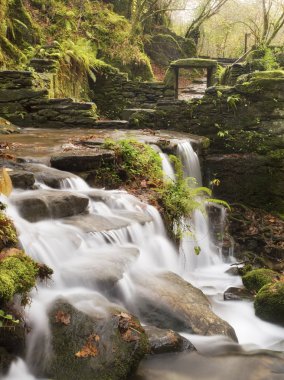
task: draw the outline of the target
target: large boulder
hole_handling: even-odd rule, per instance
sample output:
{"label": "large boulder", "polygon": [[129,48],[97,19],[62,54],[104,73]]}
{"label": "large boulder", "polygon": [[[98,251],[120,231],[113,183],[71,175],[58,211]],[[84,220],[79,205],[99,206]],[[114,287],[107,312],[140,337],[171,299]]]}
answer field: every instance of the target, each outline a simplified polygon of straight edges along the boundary
{"label": "large boulder", "polygon": [[275,283],[271,283],[261,288],[257,295],[254,303],[256,315],[261,318],[270,322],[276,323],[284,327],[284,283],[281,281]]}
{"label": "large boulder", "polygon": [[[136,369],[140,361],[148,351],[148,341],[145,333],[138,320],[132,315],[118,307],[111,306],[107,306],[104,313],[94,310],[87,313],[78,309],[73,306],[66,300],[58,300],[52,307],[49,314],[51,334],[51,354],[48,361],[45,375],[55,380],[75,380],[80,379],[89,380],[121,380],[126,379],[129,374]],[[93,303],[99,308],[98,303],[102,299],[93,299]]]}
{"label": "large boulder", "polygon": [[36,222],[44,219],[55,218],[62,218],[79,214],[85,211],[89,203],[89,198],[83,195],[76,194],[71,192],[46,190],[37,190],[35,191],[30,191],[23,194],[15,195],[11,197],[12,202],[17,206],[22,217],[31,222]]}
{"label": "large boulder", "polygon": [[168,272],[158,274],[155,276],[147,276],[147,284],[143,276],[136,276],[135,280],[137,287],[137,303],[138,311],[146,323],[152,324],[160,328],[170,328],[176,330],[180,330],[187,331],[194,334],[210,336],[215,335],[225,335],[236,341],[237,339],[234,329],[226,322],[212,312],[209,301],[202,291],[193,286],[174,273]]}

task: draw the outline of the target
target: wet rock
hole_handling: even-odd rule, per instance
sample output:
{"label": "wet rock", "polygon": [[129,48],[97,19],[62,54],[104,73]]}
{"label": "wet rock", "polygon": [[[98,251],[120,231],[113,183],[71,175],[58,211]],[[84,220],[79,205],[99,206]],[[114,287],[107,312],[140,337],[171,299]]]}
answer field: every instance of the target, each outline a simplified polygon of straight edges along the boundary
{"label": "wet rock", "polygon": [[[3,134],[19,133],[20,132],[20,128],[14,125],[7,120],[0,117],[0,135]],[[0,106],[0,115],[2,112],[1,108],[1,103]]]}
{"label": "wet rock", "polygon": [[18,324],[10,328],[6,327],[1,327],[0,342],[0,379],[2,373],[6,373],[12,361],[16,359],[17,356],[24,356],[25,352],[25,348],[26,330],[22,324]]}
{"label": "wet rock", "polygon": [[213,335],[225,335],[236,341],[237,339],[234,329],[226,322],[214,314],[211,309],[209,301],[202,291],[193,286],[174,273],[166,272],[153,277],[147,276],[147,283],[145,283],[144,277],[136,275],[138,306],[139,311],[145,322],[161,328],[170,328],[176,330],[184,330],[194,334],[210,336]]}
{"label": "wet rock", "polygon": [[238,276],[240,275],[239,268],[237,267],[232,267],[228,269],[225,273],[226,273],[233,276]]}
{"label": "wet rock", "polygon": [[14,170],[10,172],[9,173],[14,188],[28,189],[32,189],[35,183],[35,178],[33,174],[33,173],[27,171],[21,170]]}
{"label": "wet rock", "polygon": [[139,255],[139,250],[133,247],[112,247],[110,246],[106,249],[102,249],[90,250],[83,255],[68,261],[64,266],[62,274],[63,279],[67,284],[70,283],[73,287],[75,283],[79,286],[84,285],[89,288],[96,288],[102,291],[107,291],[113,288],[134,261],[136,261]]}
{"label": "wet rock", "polygon": [[[87,313],[77,302],[78,309],[65,300],[60,300],[53,304],[49,314],[51,334],[51,354],[46,367],[45,376],[58,380],[73,380],[77,379],[94,380],[119,380],[126,379],[129,374],[136,369],[140,361],[148,351],[148,343],[146,335],[138,320],[126,311],[113,304],[101,305],[102,295],[95,299],[92,295],[93,304],[98,306]],[[101,312],[103,306],[105,311]]]}
{"label": "wet rock", "polygon": [[144,329],[149,340],[150,348],[150,354],[159,354],[173,352],[179,352],[187,350],[191,351],[195,350],[194,346],[185,338],[180,335],[176,332],[172,330],[159,329],[159,328],[152,326],[144,326]]}
{"label": "wet rock", "polygon": [[40,182],[42,182],[46,185],[52,188],[59,189],[65,181],[71,178],[76,178],[76,176],[71,173],[66,172],[52,168],[48,167],[44,165],[29,164],[25,166],[28,170],[29,170],[34,173],[35,178]]}
{"label": "wet rock", "polygon": [[224,300],[231,301],[238,301],[246,299],[252,299],[253,297],[253,296],[250,292],[243,288],[233,287],[229,287],[224,293]]}
{"label": "wet rock", "polygon": [[85,211],[89,202],[89,198],[83,195],[80,195],[69,192],[42,190],[38,190],[36,191],[30,191],[24,194],[16,195],[11,197],[12,202],[17,206],[22,217],[31,222],[36,222],[44,219],[55,218],[62,218],[79,214]]}
{"label": "wet rock", "polygon": [[128,220],[113,216],[107,217],[95,214],[84,214],[86,215],[74,216],[62,219],[64,223],[72,225],[80,229],[85,233],[109,231],[124,228],[130,225],[130,223]]}
{"label": "wet rock", "polygon": [[74,172],[82,172],[92,170],[96,170],[109,163],[113,163],[114,159],[114,152],[106,150],[100,149],[94,149],[90,152],[72,152],[72,155],[70,152],[55,156],[51,157],[51,166],[60,170],[64,170]]}

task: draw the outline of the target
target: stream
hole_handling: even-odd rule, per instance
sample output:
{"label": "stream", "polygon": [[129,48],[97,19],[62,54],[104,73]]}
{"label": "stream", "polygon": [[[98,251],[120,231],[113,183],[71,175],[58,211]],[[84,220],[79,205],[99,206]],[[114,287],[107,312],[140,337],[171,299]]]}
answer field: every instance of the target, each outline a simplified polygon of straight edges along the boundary
{"label": "stream", "polygon": [[[147,291],[147,278],[154,277],[162,271],[174,272],[204,292],[210,300],[214,312],[234,328],[239,342],[238,344],[223,336],[202,337],[178,331],[195,345],[197,352],[187,353],[155,355],[143,360],[132,380],[177,380],[192,379],[207,380],[222,379],[226,380],[245,379],[265,380],[284,379],[284,361],[280,352],[284,350],[284,328],[263,321],[255,316],[252,301],[224,301],[223,294],[229,286],[242,286],[241,278],[225,273],[234,261],[233,252],[227,257],[223,257],[221,250],[212,243],[210,236],[210,228],[207,217],[201,211],[196,211],[191,219],[195,238],[188,234],[182,240],[179,253],[169,240],[161,217],[154,207],[143,203],[133,196],[123,191],[108,191],[101,189],[93,197],[93,190],[80,178],[71,176],[62,181],[60,191],[81,194],[89,198],[88,213],[96,217],[102,217],[107,221],[117,221],[119,228],[104,230],[98,232],[84,231],[75,224],[67,223],[64,219],[39,221],[35,223],[31,223],[21,217],[19,211],[11,201],[5,200],[8,205],[8,213],[15,223],[21,243],[26,252],[37,261],[47,264],[54,270],[52,281],[37,286],[31,293],[32,302],[26,313],[26,318],[31,328],[28,338],[27,355],[24,362],[20,359],[13,363],[5,380],[31,380],[39,378],[36,374],[41,372],[50,347],[50,336],[47,313],[47,309],[51,302],[60,296],[65,296],[73,306],[85,312],[90,312],[104,309],[104,305],[114,302],[119,303],[134,311],[136,306],[135,302],[136,280],[145,281],[145,291]],[[185,175],[196,178],[196,186],[201,184],[201,175],[198,157],[187,140],[183,140],[178,147],[178,153],[182,160]],[[118,281],[116,295],[108,299],[98,288],[94,273],[102,273],[107,265],[113,276],[122,271],[124,276]],[[174,181],[174,173],[166,154],[160,152],[166,177]],[[35,192],[43,190],[55,191],[39,181]],[[20,196],[25,191],[16,189],[12,196]],[[197,245],[201,248],[200,254],[196,255],[193,248]],[[225,211],[221,208],[221,224],[225,219]]]}

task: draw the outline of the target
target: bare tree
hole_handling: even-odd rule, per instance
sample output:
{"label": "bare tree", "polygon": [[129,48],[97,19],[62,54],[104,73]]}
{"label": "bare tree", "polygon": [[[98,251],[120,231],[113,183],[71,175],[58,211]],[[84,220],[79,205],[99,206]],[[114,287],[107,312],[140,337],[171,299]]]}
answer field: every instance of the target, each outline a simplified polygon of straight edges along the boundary
{"label": "bare tree", "polygon": [[209,19],[218,13],[221,8],[226,4],[228,0],[203,0],[199,6],[198,6],[196,11],[196,15],[188,27],[185,36],[188,37],[194,37],[195,40],[198,40],[199,34],[199,29],[202,24]]}
{"label": "bare tree", "polygon": [[143,28],[147,20],[148,20],[156,16],[156,15],[166,13],[175,10],[182,10],[185,8],[181,5],[187,2],[183,0],[131,0],[131,16],[132,30],[134,34],[136,32],[137,28],[142,27]]}
{"label": "bare tree", "polygon": [[262,0],[262,15],[263,19],[262,32],[260,35],[259,42],[261,44],[268,45],[272,42],[284,25],[284,1],[280,0],[281,1],[269,0]]}

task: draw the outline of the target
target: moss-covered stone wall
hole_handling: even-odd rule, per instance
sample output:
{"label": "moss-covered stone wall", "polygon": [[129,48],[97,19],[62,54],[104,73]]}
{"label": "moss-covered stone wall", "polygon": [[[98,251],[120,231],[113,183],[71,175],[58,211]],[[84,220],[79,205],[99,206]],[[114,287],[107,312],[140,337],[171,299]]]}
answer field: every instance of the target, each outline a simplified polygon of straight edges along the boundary
{"label": "moss-covered stone wall", "polygon": [[254,206],[284,213],[283,193],[284,183],[284,137],[283,133],[284,123],[284,79],[282,71],[273,71],[251,74],[241,79],[234,87],[222,86],[209,88],[206,94],[202,99],[189,102],[179,101],[159,101],[154,113],[137,112],[130,121],[130,126],[137,128],[170,129],[188,132],[198,135],[209,137],[211,142],[208,154],[206,179],[207,183],[215,177],[220,178],[221,182],[220,186],[215,188],[216,195],[230,202],[242,202]]}
{"label": "moss-covered stone wall", "polygon": [[89,127],[93,126],[97,118],[95,103],[85,102],[75,102],[69,98],[59,98],[53,99],[49,97],[52,95],[52,89],[50,79],[45,73],[40,75],[27,71],[0,71],[0,116],[20,126],[39,127],[79,127]]}
{"label": "moss-covered stone wall", "polygon": [[98,73],[96,75],[96,82],[91,85],[93,96],[92,100],[96,103],[100,115],[112,118],[119,118],[124,108],[154,108],[159,100],[174,100],[174,91],[173,87],[167,85],[162,82],[137,82],[128,80],[127,75],[119,72],[111,73]]}

